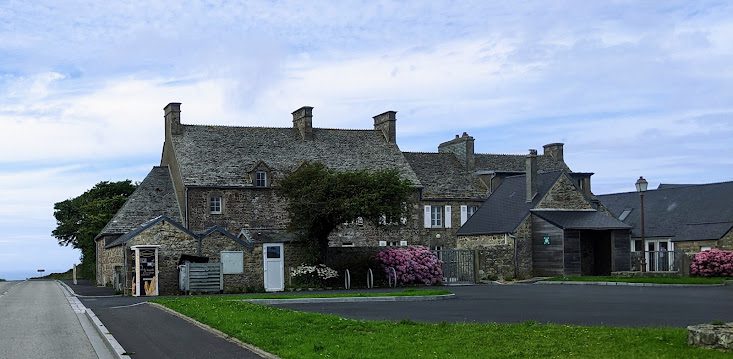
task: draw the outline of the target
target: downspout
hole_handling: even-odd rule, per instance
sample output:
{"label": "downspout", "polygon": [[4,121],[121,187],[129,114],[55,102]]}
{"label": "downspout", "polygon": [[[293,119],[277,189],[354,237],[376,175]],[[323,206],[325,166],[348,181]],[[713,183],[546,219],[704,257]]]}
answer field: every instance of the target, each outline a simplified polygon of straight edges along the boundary
{"label": "downspout", "polygon": [[186,228],[190,230],[188,223],[189,223],[188,214],[188,187],[184,185],[184,217],[185,215],[184,222],[185,228]]}
{"label": "downspout", "polygon": [[123,243],[123,259],[124,263],[123,267],[124,275],[124,283],[122,287],[123,292],[123,296],[127,288],[128,282],[128,278],[127,274],[128,272],[127,249],[128,249],[126,242],[124,245]]}

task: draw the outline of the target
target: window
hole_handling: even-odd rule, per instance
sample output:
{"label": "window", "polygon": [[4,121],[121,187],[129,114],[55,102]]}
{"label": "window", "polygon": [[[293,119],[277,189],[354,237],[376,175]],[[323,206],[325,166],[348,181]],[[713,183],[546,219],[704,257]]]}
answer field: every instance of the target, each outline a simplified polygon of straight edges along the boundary
{"label": "window", "polygon": [[354,247],[354,243],[352,242],[342,242],[341,246],[344,247]]}
{"label": "window", "polygon": [[364,219],[361,217],[357,217],[356,221],[355,222],[357,226],[363,226],[364,224]]}
{"label": "window", "polygon": [[628,216],[631,212],[632,210],[631,208],[627,208],[620,214],[619,219],[620,221],[624,221]]}
{"label": "window", "polygon": [[222,212],[222,200],[221,196],[214,196],[210,197],[210,213],[213,214],[221,214]]}
{"label": "window", "polygon": [[263,171],[257,171],[255,175],[255,186],[258,187],[267,187],[267,172]]}
{"label": "window", "polygon": [[243,251],[221,251],[221,261],[223,269],[223,274],[239,274],[243,273]]}
{"label": "window", "polygon": [[400,242],[398,241],[387,241],[387,246],[390,247],[394,247],[399,246]]}
{"label": "window", "polygon": [[469,218],[477,211],[479,207],[475,205],[470,205],[472,206],[468,206],[467,209],[468,218]]}
{"label": "window", "polygon": [[444,227],[443,226],[443,206],[431,206],[431,227],[436,228]]}
{"label": "window", "polygon": [[706,251],[712,250],[711,249],[711,247],[709,246],[701,246],[700,249],[701,252]]}

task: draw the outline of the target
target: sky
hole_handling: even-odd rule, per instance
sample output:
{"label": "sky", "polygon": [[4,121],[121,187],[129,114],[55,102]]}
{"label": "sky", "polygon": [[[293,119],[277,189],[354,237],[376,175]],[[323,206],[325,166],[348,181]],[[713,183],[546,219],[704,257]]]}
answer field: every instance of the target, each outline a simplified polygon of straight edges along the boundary
{"label": "sky", "polygon": [[372,128],[374,115],[390,110],[397,111],[397,141],[403,151],[437,151],[437,145],[465,131],[475,138],[476,152],[524,154],[552,142],[565,142],[565,160],[574,171],[594,172],[592,189],[597,194],[634,190],[635,179],[644,175],[653,189],[660,183],[699,183],[733,181],[733,3],[726,1],[397,1],[234,1],[77,2],[0,0],[0,279],[26,278],[42,267],[48,272],[63,271],[79,260],[79,251],[59,246],[50,233],[56,227],[52,204],[77,196],[101,180],[141,180],[160,160],[163,138],[163,107],[170,102],[182,102],[182,123],[292,127],[292,111],[304,105],[314,106],[313,126],[332,128]]}

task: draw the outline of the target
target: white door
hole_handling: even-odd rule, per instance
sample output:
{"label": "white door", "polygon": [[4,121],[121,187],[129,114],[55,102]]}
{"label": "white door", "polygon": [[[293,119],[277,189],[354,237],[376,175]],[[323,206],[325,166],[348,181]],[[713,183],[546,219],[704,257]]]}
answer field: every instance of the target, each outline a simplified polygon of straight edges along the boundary
{"label": "white door", "polygon": [[266,291],[280,291],[284,290],[284,262],[283,243],[270,243],[263,245],[264,271],[264,285]]}

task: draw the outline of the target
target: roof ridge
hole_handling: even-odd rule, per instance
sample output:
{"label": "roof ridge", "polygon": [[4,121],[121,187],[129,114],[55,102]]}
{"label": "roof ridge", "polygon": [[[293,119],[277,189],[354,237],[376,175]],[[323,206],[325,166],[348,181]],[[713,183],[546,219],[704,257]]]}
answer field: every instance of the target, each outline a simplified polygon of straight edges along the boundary
{"label": "roof ridge", "polygon": [[[233,125],[211,124],[181,124],[185,127],[203,127],[226,128],[231,128],[254,129],[269,129],[284,130],[293,129],[293,127],[284,127],[262,126],[253,126]],[[340,128],[318,127],[313,127],[314,130],[328,130],[351,131],[369,131],[373,132],[377,130],[366,128],[367,129],[349,128]]]}
{"label": "roof ridge", "polygon": [[[722,182],[717,182],[698,184],[692,184],[680,186],[669,187],[663,188],[650,189],[644,192],[646,193],[661,191],[667,191],[684,189],[692,187],[700,187],[714,185],[733,184],[733,181],[720,181]],[[622,192],[603,194],[596,196],[609,196],[625,194],[631,194],[638,193],[638,191],[625,191],[627,192]]]}

